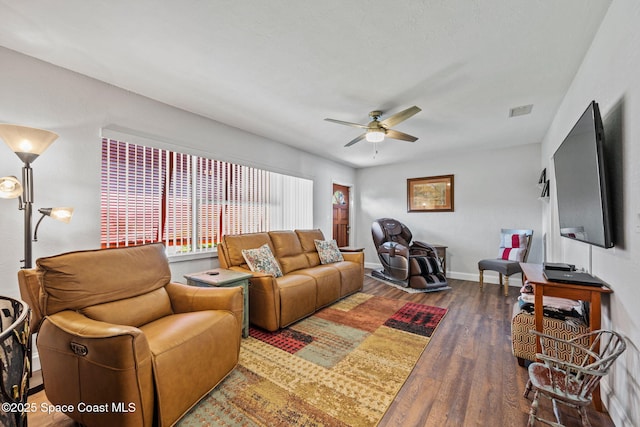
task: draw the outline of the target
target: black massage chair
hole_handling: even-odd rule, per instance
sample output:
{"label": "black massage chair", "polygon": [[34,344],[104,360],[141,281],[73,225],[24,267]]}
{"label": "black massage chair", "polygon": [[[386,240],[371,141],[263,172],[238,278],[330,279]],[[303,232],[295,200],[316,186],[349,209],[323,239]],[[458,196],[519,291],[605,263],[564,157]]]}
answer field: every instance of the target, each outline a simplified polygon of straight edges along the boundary
{"label": "black massage chair", "polygon": [[448,283],[442,268],[442,264],[435,248],[427,243],[415,241],[411,242],[412,234],[406,226],[397,220],[389,218],[382,218],[374,221],[372,225],[372,235],[378,256],[384,268],[380,270],[375,270],[371,273],[376,277],[393,282],[404,287],[429,290],[439,290],[443,288],[448,288]]}

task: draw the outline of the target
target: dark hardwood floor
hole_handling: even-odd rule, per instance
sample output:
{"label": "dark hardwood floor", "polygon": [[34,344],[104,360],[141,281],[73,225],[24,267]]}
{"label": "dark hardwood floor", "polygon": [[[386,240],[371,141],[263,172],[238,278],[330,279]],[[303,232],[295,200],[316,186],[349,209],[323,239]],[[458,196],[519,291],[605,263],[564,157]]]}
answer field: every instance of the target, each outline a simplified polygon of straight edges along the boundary
{"label": "dark hardwood floor", "polygon": [[[377,295],[448,308],[448,313],[439,326],[411,375],[379,424],[379,427],[448,426],[524,426],[527,422],[530,400],[522,397],[527,378],[527,370],[519,365],[511,353],[510,326],[512,307],[519,294],[518,288],[511,287],[506,298],[498,285],[486,284],[484,292],[480,292],[478,282],[449,279],[452,290],[433,293],[409,294],[365,276],[364,292]],[[65,427],[74,425],[64,414],[48,414],[37,412],[29,415],[28,422],[31,427]],[[589,408],[588,413],[592,427],[614,426],[608,415]],[[561,406],[564,423],[568,426],[580,426],[576,411]],[[551,403],[543,398],[539,414],[553,420]],[[45,391],[32,395],[29,400],[39,405],[46,400]]]}

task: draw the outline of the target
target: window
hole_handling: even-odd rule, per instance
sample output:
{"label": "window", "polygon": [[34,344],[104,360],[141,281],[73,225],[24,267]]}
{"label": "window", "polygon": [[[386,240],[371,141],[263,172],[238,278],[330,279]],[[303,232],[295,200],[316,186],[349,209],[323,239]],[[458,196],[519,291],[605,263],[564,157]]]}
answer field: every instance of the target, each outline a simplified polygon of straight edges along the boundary
{"label": "window", "polygon": [[101,199],[101,246],[107,248],[163,241],[170,255],[211,251],[220,240],[222,235],[266,231],[280,229],[311,228],[313,223],[313,181],[216,160],[104,138],[102,142]]}

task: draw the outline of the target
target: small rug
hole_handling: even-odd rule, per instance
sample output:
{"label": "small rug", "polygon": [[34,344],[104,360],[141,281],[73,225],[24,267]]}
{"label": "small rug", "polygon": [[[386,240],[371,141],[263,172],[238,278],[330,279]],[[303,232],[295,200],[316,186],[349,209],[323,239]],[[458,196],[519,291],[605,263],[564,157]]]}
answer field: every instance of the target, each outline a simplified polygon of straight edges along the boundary
{"label": "small rug", "polygon": [[239,365],[220,385],[193,408],[179,423],[180,427],[209,426],[374,426],[379,422],[413,369],[447,309],[359,293],[344,299],[289,327],[274,333],[251,327],[249,338],[242,340]]}
{"label": "small rug", "polygon": [[394,287],[407,293],[422,293],[437,292],[445,290],[450,290],[453,289],[449,286],[442,287],[435,289],[417,289],[403,286],[390,280],[383,279],[379,277],[374,276],[370,274],[366,274],[366,276],[376,280],[387,285]]}

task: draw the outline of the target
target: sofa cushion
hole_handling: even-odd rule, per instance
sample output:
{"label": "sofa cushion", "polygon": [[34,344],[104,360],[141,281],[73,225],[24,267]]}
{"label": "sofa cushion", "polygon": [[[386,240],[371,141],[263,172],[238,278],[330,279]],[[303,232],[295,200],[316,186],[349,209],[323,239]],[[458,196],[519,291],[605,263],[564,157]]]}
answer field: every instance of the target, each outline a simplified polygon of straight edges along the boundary
{"label": "sofa cushion", "polygon": [[71,252],[50,257],[40,258],[35,262],[42,273],[42,284],[41,307],[45,316],[67,309],[77,310],[94,305],[129,298],[147,293],[164,286],[171,280],[171,274],[163,243],[156,243],[147,245],[108,249],[92,250]]}
{"label": "sofa cushion", "polygon": [[79,312],[92,319],[109,323],[121,325],[128,325],[138,327],[173,313],[170,299],[164,287],[151,292],[139,296],[96,305],[80,309]]}
{"label": "sofa cushion", "polygon": [[344,261],[344,260],[335,240],[314,240],[315,245],[320,259],[321,264],[327,264]]}
{"label": "sofa cushion", "polygon": [[324,236],[321,230],[317,229],[312,229],[308,230],[294,230],[298,237],[304,253],[309,263],[309,267],[320,265],[320,260],[314,241],[317,240],[325,240]]}
{"label": "sofa cushion", "polygon": [[341,295],[341,276],[339,270],[328,265],[326,266],[317,266],[296,271],[296,274],[307,275],[315,279],[317,292],[316,303],[316,309],[326,306],[340,299]]}
{"label": "sofa cushion", "polygon": [[242,251],[244,249],[250,249],[257,248],[265,244],[271,245],[271,241],[269,235],[266,233],[248,233],[250,234],[230,235],[224,235],[223,238],[224,243],[227,250],[228,260],[230,264],[228,267],[239,266],[249,269],[243,256]]}
{"label": "sofa cushion", "polygon": [[315,312],[316,308],[317,288],[314,278],[306,275],[292,274],[287,275],[276,279],[279,290],[280,304],[280,327],[285,327],[294,322]]}
{"label": "sofa cushion", "polygon": [[329,263],[328,267],[336,268],[340,273],[341,279],[341,297],[348,295],[362,289],[364,273],[362,264],[351,261],[344,261],[330,264]]}
{"label": "sofa cushion", "polygon": [[297,235],[301,245],[304,252],[316,252],[315,240],[325,240],[323,233],[320,229],[311,229],[309,230],[295,230],[296,235]]}
{"label": "sofa cushion", "polygon": [[265,244],[260,247],[252,249],[244,249],[241,251],[244,258],[251,271],[274,275],[274,277],[281,277],[283,274],[278,263],[273,254],[268,244]]}
{"label": "sofa cushion", "polygon": [[294,271],[306,268],[310,266],[308,259],[303,252],[302,247],[297,235],[294,231],[274,231],[269,233],[275,252],[275,254],[282,268],[284,275]]}

